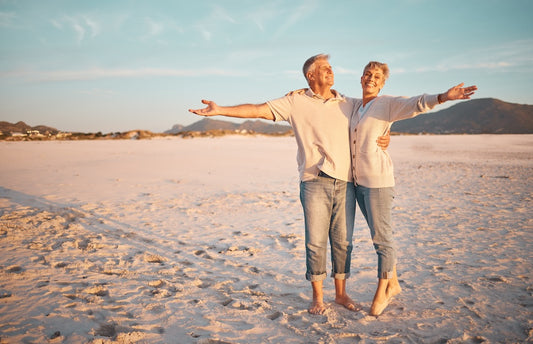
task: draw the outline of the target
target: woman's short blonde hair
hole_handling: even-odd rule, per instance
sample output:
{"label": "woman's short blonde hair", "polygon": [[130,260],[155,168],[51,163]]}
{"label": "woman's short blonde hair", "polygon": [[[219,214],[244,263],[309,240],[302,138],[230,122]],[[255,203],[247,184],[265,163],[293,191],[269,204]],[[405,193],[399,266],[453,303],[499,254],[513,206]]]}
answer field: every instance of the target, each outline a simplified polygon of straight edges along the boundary
{"label": "woman's short blonde hair", "polygon": [[377,68],[382,70],[385,80],[388,79],[389,75],[389,69],[387,64],[375,61],[370,61],[365,67],[363,71],[363,75],[365,71],[370,68]]}

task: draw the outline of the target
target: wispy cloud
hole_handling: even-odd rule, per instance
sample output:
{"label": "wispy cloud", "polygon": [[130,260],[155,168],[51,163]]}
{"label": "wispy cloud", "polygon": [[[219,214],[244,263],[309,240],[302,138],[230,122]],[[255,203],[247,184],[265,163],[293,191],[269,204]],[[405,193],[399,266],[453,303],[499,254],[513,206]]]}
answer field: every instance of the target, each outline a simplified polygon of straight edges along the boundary
{"label": "wispy cloud", "polygon": [[115,92],[111,90],[102,89],[98,88],[95,88],[87,90],[81,91],[79,92],[82,94],[92,96],[106,97],[110,97],[116,94],[115,93]]}
{"label": "wispy cloud", "polygon": [[445,59],[439,62],[434,66],[416,68],[416,72],[438,71],[443,72],[454,70],[475,69],[491,70],[495,71],[500,70],[505,70],[512,67],[525,68],[533,68],[533,40],[517,40],[498,45],[490,46],[479,49],[473,49],[464,53],[458,54]]}
{"label": "wispy cloud", "polygon": [[20,79],[30,81],[44,82],[49,81],[77,81],[92,80],[114,78],[135,78],[158,77],[194,77],[217,76],[233,77],[238,76],[244,76],[248,74],[241,71],[217,69],[186,70],[174,69],[145,68],[135,69],[114,69],[92,68],[94,69],[78,70],[37,71],[13,71],[0,73],[0,78]]}
{"label": "wispy cloud", "polygon": [[145,35],[141,38],[146,39],[151,38],[155,36],[157,36],[163,33],[165,29],[165,24],[162,22],[157,21],[149,17],[145,18],[144,22],[147,29]]}
{"label": "wispy cloud", "polygon": [[90,18],[85,16],[83,19],[84,19],[85,23],[90,29],[91,33],[91,37],[93,38],[100,34],[101,30],[101,27],[99,23],[94,20]]}
{"label": "wispy cloud", "polygon": [[16,17],[16,14],[13,12],[1,12],[0,10],[0,27],[8,27],[12,25]]}
{"label": "wispy cloud", "polygon": [[227,10],[222,7],[218,5],[214,5],[210,13],[204,18],[198,21],[193,27],[198,31],[205,41],[210,41],[212,38],[214,33],[226,31],[220,28],[228,23],[233,25],[239,22],[231,16]]}
{"label": "wispy cloud", "polygon": [[151,41],[159,43],[159,44],[168,45],[170,41],[175,40],[175,33],[182,34],[185,32],[172,18],[162,17],[163,18],[146,17],[143,21],[143,32],[139,39],[142,41]]}
{"label": "wispy cloud", "polygon": [[94,38],[101,33],[101,27],[100,23],[96,20],[87,15],[82,15],[80,16],[65,16],[60,19],[51,19],[50,22],[55,28],[60,30],[71,29],[75,34],[77,43],[80,44],[84,41],[88,34],[90,38]]}
{"label": "wispy cloud", "polygon": [[303,1],[297,8],[290,10],[290,15],[287,16],[283,23],[278,29],[275,34],[275,38],[285,34],[287,30],[288,30],[293,26],[318,8],[318,1],[314,0]]}
{"label": "wispy cloud", "polygon": [[236,21],[224,8],[217,5],[215,5],[211,14],[211,17],[217,19],[228,22],[232,23],[236,23]]}

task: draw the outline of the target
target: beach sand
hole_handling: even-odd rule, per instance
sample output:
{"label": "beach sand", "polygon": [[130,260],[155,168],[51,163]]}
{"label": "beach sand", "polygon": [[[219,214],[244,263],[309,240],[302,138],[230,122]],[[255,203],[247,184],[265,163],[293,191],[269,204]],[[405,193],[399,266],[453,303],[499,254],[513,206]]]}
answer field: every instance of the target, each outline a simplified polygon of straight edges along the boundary
{"label": "beach sand", "polygon": [[0,142],[0,343],[9,343],[409,343],[516,343],[533,341],[533,226],[531,212],[533,189],[533,135],[456,135],[448,136],[393,136],[389,150],[395,164],[396,185],[393,218],[398,251],[398,274],[403,291],[378,318],[368,314],[376,284],[376,258],[365,221],[357,211],[351,276],[347,283],[348,294],[363,306],[363,311],[351,312],[334,303],[333,281],[329,278],[325,282],[325,300],[329,306],[324,315],[311,315],[306,311],[311,301],[310,283],[305,280],[305,259],[302,210],[299,201],[296,147],[293,137],[231,136],[217,138],[93,141]]}

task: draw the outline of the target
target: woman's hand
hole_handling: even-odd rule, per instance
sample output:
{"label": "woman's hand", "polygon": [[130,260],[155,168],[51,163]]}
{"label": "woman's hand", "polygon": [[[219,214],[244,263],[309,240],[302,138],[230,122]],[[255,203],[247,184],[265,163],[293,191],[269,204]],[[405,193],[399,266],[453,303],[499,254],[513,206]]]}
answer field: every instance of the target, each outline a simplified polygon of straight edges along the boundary
{"label": "woman's hand", "polygon": [[299,95],[304,95],[307,90],[307,88],[301,88],[303,89],[294,90],[287,93],[286,96]]}
{"label": "woman's hand", "polygon": [[387,149],[390,143],[390,128],[384,136],[377,137],[379,138],[376,140],[378,147],[379,147],[384,151]]}
{"label": "woman's hand", "polygon": [[439,104],[449,100],[469,99],[474,94],[478,87],[474,85],[473,86],[463,87],[464,83],[455,86],[451,88],[446,92],[438,95]]}

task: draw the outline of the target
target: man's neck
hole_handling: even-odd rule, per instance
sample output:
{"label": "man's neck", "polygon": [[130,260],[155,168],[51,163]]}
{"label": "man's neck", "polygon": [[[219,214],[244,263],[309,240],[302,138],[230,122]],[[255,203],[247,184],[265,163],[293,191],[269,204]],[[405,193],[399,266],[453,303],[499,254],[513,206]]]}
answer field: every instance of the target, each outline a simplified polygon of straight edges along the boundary
{"label": "man's neck", "polygon": [[329,86],[321,88],[316,86],[310,86],[311,90],[317,95],[318,95],[327,100],[327,99],[334,98],[336,96],[334,92]]}

